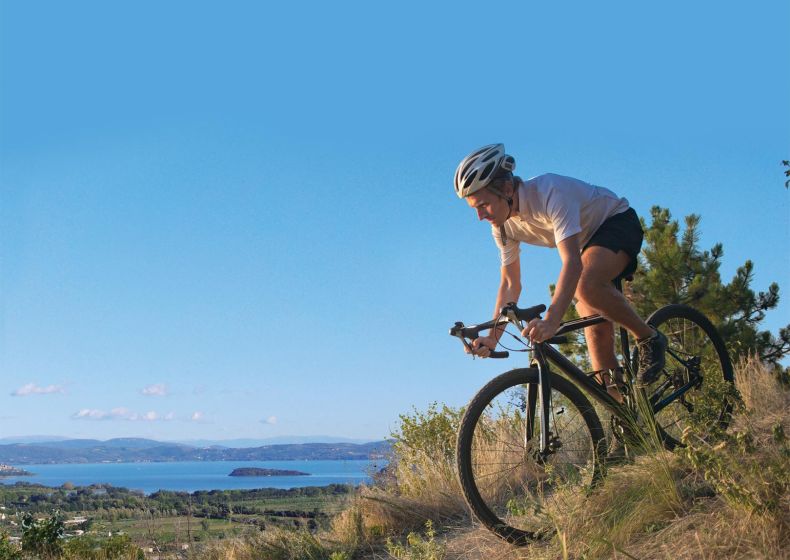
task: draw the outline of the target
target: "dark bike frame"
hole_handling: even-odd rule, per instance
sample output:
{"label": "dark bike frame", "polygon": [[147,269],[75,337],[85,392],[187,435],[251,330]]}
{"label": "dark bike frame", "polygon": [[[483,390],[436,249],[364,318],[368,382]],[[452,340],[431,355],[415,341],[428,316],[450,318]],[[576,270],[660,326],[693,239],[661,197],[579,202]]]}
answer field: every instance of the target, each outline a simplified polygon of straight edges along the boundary
{"label": "dark bike frame", "polygon": [[[607,391],[606,387],[581,370],[552,345],[567,341],[562,335],[608,321],[599,314],[562,323],[553,338],[533,345],[533,356],[532,363],[538,370],[538,386],[527,385],[526,431],[528,439],[533,434],[536,409],[539,403],[540,417],[540,447],[538,454],[544,458],[553,453],[551,445],[548,423],[551,407],[551,379],[554,374],[549,366],[551,362],[574,383],[585,390],[595,400],[607,408],[621,421],[631,425],[633,418],[632,410],[625,404],[618,403]],[[654,414],[658,412],[699,384],[702,379],[694,363],[683,359],[669,348],[667,353],[689,370],[689,381],[659,401],[662,394],[672,384],[672,380],[665,380],[648,400]],[[627,373],[629,386],[635,375],[631,363],[631,357],[627,330],[620,325],[619,329],[624,369]],[[474,326],[465,328],[466,333],[472,333],[476,336],[479,331],[494,328],[502,324],[497,320]],[[451,334],[458,336],[464,326],[459,323]],[[493,352],[492,357],[507,357],[507,352]],[[616,280],[615,287],[621,291],[621,283]]]}

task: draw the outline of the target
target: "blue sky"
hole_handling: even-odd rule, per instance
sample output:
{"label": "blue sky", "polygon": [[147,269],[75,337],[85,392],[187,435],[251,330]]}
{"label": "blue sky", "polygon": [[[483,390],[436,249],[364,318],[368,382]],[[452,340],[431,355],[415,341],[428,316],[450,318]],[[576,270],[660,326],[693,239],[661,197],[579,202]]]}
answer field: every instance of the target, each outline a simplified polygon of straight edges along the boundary
{"label": "blue sky", "polygon": [[[398,414],[438,401],[461,406],[489,377],[515,364],[468,359],[446,330],[454,321],[477,322],[490,317],[498,278],[498,256],[488,229],[453,193],[451,179],[459,158],[482,144],[504,141],[524,177],[550,172],[571,175],[615,190],[645,216],[654,203],[671,209],[675,217],[701,213],[702,247],[723,242],[725,278],[747,259],[755,261],[755,289],[778,281],[785,299],[765,322],[773,331],[788,322],[790,206],[779,161],[790,157],[789,5],[785,2],[662,2],[647,7],[631,2],[482,3],[352,2],[1,2],[0,14],[0,435],[49,434],[76,437],[142,436],[175,439],[324,434],[361,438],[381,438],[397,425]],[[559,257],[548,249],[530,248],[523,251],[523,304],[548,303],[547,286],[559,272]]]}

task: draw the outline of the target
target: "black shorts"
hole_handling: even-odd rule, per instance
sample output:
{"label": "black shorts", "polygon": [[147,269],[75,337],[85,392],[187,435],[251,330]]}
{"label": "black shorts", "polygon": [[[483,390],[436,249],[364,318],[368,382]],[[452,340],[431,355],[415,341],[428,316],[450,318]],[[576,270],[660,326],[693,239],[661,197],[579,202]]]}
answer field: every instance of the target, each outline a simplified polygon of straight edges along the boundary
{"label": "black shorts", "polygon": [[605,247],[616,253],[620,251],[626,252],[631,258],[627,266],[614,280],[622,279],[633,274],[637,267],[637,257],[641,249],[644,233],[639,219],[633,208],[629,208],[628,210],[610,217],[599,227],[582,250],[583,253],[588,247],[595,246]]}

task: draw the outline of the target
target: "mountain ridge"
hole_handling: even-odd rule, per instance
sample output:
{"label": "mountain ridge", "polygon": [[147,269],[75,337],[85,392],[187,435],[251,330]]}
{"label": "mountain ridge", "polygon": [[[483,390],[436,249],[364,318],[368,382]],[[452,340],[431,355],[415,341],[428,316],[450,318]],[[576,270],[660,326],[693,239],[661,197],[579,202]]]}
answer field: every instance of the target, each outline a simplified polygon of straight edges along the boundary
{"label": "mountain ridge", "polygon": [[116,438],[104,441],[96,440],[71,440],[37,443],[17,443],[0,445],[0,463],[21,464],[120,463],[144,462],[217,461],[306,460],[356,460],[384,458],[388,454],[391,443],[385,440],[360,444],[339,442],[322,443],[277,444],[240,448],[211,446],[203,447],[139,438]]}

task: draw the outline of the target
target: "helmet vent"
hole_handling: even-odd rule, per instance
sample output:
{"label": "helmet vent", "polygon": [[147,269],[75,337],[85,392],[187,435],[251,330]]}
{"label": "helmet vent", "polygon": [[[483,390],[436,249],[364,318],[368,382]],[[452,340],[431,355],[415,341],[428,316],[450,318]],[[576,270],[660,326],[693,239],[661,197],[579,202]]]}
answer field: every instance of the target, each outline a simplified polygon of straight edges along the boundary
{"label": "helmet vent", "polygon": [[469,171],[470,168],[474,166],[475,160],[470,160],[460,173],[461,177],[465,176]]}
{"label": "helmet vent", "polygon": [[495,162],[489,162],[483,170],[480,175],[480,180],[485,180],[489,177],[495,166]]}
{"label": "helmet vent", "polygon": [[467,186],[473,182],[477,174],[477,170],[475,170],[467,177],[465,181],[465,185]]}

